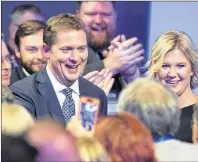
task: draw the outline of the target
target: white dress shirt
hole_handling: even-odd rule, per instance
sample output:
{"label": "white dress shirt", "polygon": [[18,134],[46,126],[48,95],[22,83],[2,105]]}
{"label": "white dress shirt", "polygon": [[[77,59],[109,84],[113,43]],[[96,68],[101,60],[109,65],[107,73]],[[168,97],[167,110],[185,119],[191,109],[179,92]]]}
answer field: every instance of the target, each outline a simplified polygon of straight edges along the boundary
{"label": "white dress shirt", "polygon": [[[59,103],[62,109],[62,106],[64,102],[66,97],[65,96],[61,91],[69,87],[64,86],[66,85],[64,85],[59,83],[55,76],[54,76],[47,65],[46,69],[47,73],[49,77],[53,87],[56,95],[58,99]],[[72,90],[72,97],[74,101],[75,105],[75,115],[79,114],[78,113],[79,105],[80,98],[79,95],[80,97],[79,88],[79,83],[78,79],[68,88],[71,88]]]}
{"label": "white dress shirt", "polygon": [[30,76],[31,74],[28,73],[25,68],[22,67],[22,70],[26,76]]}

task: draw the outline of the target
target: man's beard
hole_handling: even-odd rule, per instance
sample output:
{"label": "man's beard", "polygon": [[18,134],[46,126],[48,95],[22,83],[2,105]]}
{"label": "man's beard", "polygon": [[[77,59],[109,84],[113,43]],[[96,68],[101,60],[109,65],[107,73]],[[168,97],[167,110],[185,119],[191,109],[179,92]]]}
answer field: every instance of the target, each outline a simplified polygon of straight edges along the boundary
{"label": "man's beard", "polygon": [[35,73],[31,68],[31,67],[28,66],[30,65],[24,64],[22,61],[21,63],[22,67],[31,75]]}
{"label": "man's beard", "polygon": [[91,48],[95,51],[101,51],[107,49],[110,44],[111,39],[112,41],[113,34],[109,32],[106,32],[106,35],[103,40],[99,40],[98,38],[94,38],[97,36],[93,36],[90,30],[88,33],[88,43]]}
{"label": "man's beard", "polygon": [[[21,62],[21,66],[31,75],[35,73],[36,72],[37,72],[39,71],[34,71],[31,67],[31,65],[27,65],[26,63]],[[46,64],[48,63],[45,62],[41,62]],[[40,68],[39,72],[40,71],[41,70]]]}

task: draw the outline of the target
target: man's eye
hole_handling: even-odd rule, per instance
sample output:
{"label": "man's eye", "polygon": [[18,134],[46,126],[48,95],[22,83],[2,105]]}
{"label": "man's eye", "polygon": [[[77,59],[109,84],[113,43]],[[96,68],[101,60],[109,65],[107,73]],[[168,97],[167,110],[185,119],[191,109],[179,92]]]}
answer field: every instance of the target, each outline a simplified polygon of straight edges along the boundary
{"label": "man's eye", "polygon": [[97,13],[93,13],[89,12],[91,13],[84,13],[88,16],[95,16],[96,14]]}
{"label": "man's eye", "polygon": [[27,52],[28,51],[32,53],[37,52],[39,50],[35,48],[27,48]]}
{"label": "man's eye", "polygon": [[81,47],[83,48],[79,48],[78,51],[80,52],[84,52],[86,48],[87,47]]}
{"label": "man's eye", "polygon": [[111,16],[113,14],[111,13],[104,13],[101,15],[106,16]]}
{"label": "man's eye", "polygon": [[62,48],[60,49],[62,53],[68,53],[72,50],[69,48]]}

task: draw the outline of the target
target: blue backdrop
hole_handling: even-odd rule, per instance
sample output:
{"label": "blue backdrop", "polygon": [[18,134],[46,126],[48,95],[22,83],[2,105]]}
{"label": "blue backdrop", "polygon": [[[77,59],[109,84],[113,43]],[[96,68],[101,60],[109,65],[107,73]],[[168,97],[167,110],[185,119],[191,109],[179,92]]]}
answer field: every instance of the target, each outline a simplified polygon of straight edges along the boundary
{"label": "blue backdrop", "polygon": [[[128,38],[134,36],[138,37],[139,41],[143,44],[146,51],[145,55],[147,56],[148,32],[149,26],[150,4],[150,2],[116,2],[117,9],[118,15],[118,21],[117,34],[125,34]],[[77,2],[73,1],[61,1],[57,2],[47,1],[39,1],[41,2],[33,1],[26,2],[24,1],[16,1],[18,2],[12,1],[2,1],[2,31],[5,35],[5,39],[7,40],[8,36],[8,31],[9,15],[15,6],[21,4],[34,4],[38,6],[42,11],[45,15],[46,19],[50,17],[59,13],[67,12],[70,13],[75,13],[75,12],[77,8]]]}

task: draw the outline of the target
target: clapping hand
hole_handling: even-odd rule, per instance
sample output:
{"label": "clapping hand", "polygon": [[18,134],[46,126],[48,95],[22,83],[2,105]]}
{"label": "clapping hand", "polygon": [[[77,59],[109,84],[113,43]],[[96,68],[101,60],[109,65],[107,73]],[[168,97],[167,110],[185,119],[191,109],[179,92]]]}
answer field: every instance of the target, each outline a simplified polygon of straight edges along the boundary
{"label": "clapping hand", "polygon": [[91,72],[87,74],[84,76],[83,77],[99,87],[104,90],[105,94],[108,95],[110,90],[112,87],[114,82],[114,78],[112,78],[112,71],[111,73],[110,69],[104,69],[100,71],[101,72],[95,71]]}

